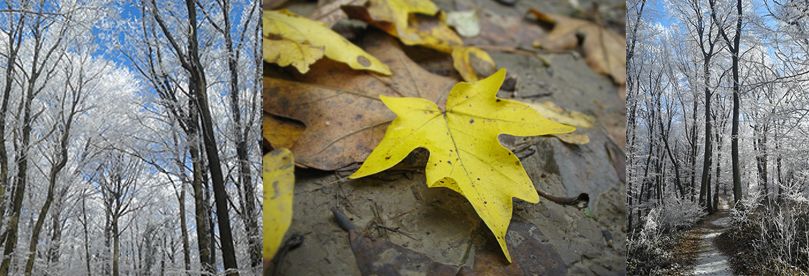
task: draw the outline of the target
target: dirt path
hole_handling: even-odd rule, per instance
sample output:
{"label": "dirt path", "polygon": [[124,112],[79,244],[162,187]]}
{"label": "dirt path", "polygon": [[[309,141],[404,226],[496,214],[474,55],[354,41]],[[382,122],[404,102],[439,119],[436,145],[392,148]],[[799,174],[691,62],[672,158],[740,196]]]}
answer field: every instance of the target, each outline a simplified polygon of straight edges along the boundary
{"label": "dirt path", "polygon": [[720,252],[715,243],[715,239],[729,227],[730,219],[729,213],[727,209],[721,209],[708,217],[686,233],[683,241],[678,248],[679,253],[688,256],[687,267],[693,267],[689,270],[691,275],[734,275],[732,270],[729,265],[729,258]]}

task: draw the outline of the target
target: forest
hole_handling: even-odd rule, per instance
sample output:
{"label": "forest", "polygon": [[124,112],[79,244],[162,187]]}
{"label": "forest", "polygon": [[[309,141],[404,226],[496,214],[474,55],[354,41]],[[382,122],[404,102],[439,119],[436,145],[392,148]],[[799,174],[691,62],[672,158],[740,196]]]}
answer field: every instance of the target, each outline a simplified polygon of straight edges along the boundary
{"label": "forest", "polygon": [[0,216],[0,245],[2,252],[0,275],[72,275],[255,274],[261,265],[260,178],[260,91],[259,3],[245,0],[164,1],[148,0],[117,1],[47,0],[7,0],[0,3]]}
{"label": "forest", "polygon": [[[627,137],[628,221],[628,273],[633,274],[716,273],[711,275],[753,274],[801,274],[809,271],[809,114],[809,26],[809,12],[804,1],[741,0],[731,1],[700,0],[632,0],[628,2],[627,23]],[[697,251],[715,252],[714,256],[707,256]]]}

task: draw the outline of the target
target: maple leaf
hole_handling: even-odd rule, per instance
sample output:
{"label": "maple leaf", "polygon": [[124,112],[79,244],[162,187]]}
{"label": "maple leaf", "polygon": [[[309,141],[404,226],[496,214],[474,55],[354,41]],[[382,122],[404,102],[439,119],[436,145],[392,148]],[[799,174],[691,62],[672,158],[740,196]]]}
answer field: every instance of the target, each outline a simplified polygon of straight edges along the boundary
{"label": "maple leaf", "polygon": [[367,70],[390,76],[391,72],[387,66],[376,58],[350,42],[321,23],[295,14],[286,10],[277,11],[265,10],[263,14],[263,57],[266,62],[275,63],[281,66],[294,66],[300,73],[307,73],[310,65],[325,56],[330,59],[344,63],[357,70]]}
{"label": "maple leaf", "polygon": [[423,45],[444,52],[451,52],[454,47],[463,45],[462,39],[447,25],[437,6],[431,0],[369,0],[365,6],[344,6],[343,8],[350,18],[360,19],[398,38],[406,45]]}
{"label": "maple leaf", "polygon": [[447,24],[446,16],[431,0],[370,0],[363,6],[343,6],[343,9],[350,18],[361,20],[400,39],[406,45],[411,46],[415,45],[422,46],[446,53],[451,53],[453,60],[453,65],[465,80],[474,81],[478,79],[478,74],[489,75],[495,70],[496,66],[492,58],[484,51],[478,48],[464,45],[463,41],[457,33]]}
{"label": "maple leaf", "polygon": [[290,226],[292,219],[292,210],[294,183],[294,166],[293,157],[290,151],[286,149],[277,149],[263,156],[263,169],[262,173],[263,181],[264,196],[263,207],[263,256],[266,262],[271,260],[281,244],[285,234]]}
{"label": "maple leaf", "polygon": [[[382,95],[420,97],[440,102],[456,81],[449,78],[433,74],[423,69],[406,55],[394,39],[379,32],[371,32],[365,36],[362,44],[368,51],[381,59],[396,73],[390,76],[382,76],[362,71],[346,70],[345,65],[326,60],[320,61],[313,65],[311,72],[303,75],[295,75],[285,79],[271,76],[264,76],[264,91],[263,104],[265,113],[302,122],[305,128],[302,132],[284,132],[295,128],[273,128],[274,136],[264,135],[274,147],[290,144],[279,137],[300,135],[291,147],[298,165],[325,170],[335,170],[363,161],[381,139],[384,134],[385,128],[395,117],[378,98]],[[269,122],[275,124],[280,122]]]}
{"label": "maple leaf", "polygon": [[435,102],[420,98],[380,96],[382,100],[397,116],[387,129],[384,137],[358,170],[349,178],[359,178],[383,171],[397,164],[417,148],[426,148],[430,153],[426,168],[426,179],[428,187],[444,187],[455,191],[466,197],[496,238],[507,259],[511,261],[506,244],[505,237],[512,214],[512,198],[518,198],[531,203],[537,203],[539,199],[536,189],[516,156],[498,142],[498,135],[531,136],[566,133],[576,129],[542,117],[535,109],[516,101],[498,99],[496,95],[505,78],[505,70],[501,69],[494,74],[480,81],[458,83],[451,90],[444,109],[440,109]]}
{"label": "maple leaf", "polygon": [[[576,111],[565,110],[550,101],[546,101],[541,103],[529,103],[528,105],[535,109],[543,116],[556,122],[573,126],[581,129],[586,128],[591,128],[595,120],[593,117]],[[580,145],[589,143],[589,138],[586,134],[574,133],[565,133],[563,134],[554,134],[553,136],[566,143]]]}
{"label": "maple leaf", "polygon": [[535,9],[528,10],[540,21],[553,25],[553,29],[547,36],[536,41],[536,45],[551,51],[563,51],[577,48],[579,44],[579,35],[583,37],[581,44],[583,54],[588,65],[596,72],[610,76],[616,84],[623,85],[626,81],[626,44],[625,37],[592,22],[581,20],[559,15],[544,13]]}

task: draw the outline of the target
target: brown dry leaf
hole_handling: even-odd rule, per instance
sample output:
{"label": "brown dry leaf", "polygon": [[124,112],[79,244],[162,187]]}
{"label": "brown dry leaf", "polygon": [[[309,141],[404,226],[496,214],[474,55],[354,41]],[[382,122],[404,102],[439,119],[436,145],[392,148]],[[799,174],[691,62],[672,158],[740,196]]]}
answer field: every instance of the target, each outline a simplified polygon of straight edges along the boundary
{"label": "brown dry leaf", "polygon": [[462,39],[446,24],[445,17],[439,10],[437,6],[429,0],[369,0],[365,6],[344,6],[343,9],[350,18],[362,20],[398,38],[406,45],[418,45],[428,47],[443,52],[450,53],[454,47],[463,45]]}
{"label": "brown dry leaf", "polygon": [[583,54],[589,66],[596,72],[610,76],[616,84],[623,85],[626,81],[625,73],[626,69],[626,47],[625,36],[616,33],[592,22],[554,14],[544,13],[535,9],[528,10],[541,22],[553,25],[551,32],[546,36],[535,41],[535,46],[552,51],[565,51],[576,48],[579,44],[579,34],[583,37],[581,42]]}
{"label": "brown dry leaf", "polygon": [[318,6],[313,13],[309,15],[309,18],[322,22],[327,26],[331,27],[337,22],[344,19],[349,17],[342,11],[341,6],[348,5],[364,5],[368,0],[322,0],[318,2]]}
{"label": "brown dry leaf", "polygon": [[324,59],[315,63],[307,74],[295,76],[293,81],[265,76],[264,83],[264,112],[302,122],[306,128],[291,149],[295,155],[297,164],[323,170],[336,170],[364,160],[384,135],[387,125],[396,117],[379,99],[380,95],[404,97],[420,97],[442,104],[454,83],[452,79],[430,73],[408,58],[394,39],[383,34],[374,32],[367,34],[363,44],[367,51],[389,65],[394,75],[388,77],[361,71],[350,70],[344,65]]}

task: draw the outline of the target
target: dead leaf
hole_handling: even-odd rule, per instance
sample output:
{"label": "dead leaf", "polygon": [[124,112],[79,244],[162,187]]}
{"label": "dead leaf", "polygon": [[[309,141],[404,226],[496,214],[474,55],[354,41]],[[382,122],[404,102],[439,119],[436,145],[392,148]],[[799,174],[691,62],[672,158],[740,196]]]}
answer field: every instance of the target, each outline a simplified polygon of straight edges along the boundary
{"label": "dead leaf", "polygon": [[447,53],[451,52],[454,47],[462,46],[464,41],[446,24],[444,15],[439,13],[438,7],[429,0],[369,0],[365,6],[344,6],[343,8],[350,18],[364,21],[398,38],[406,45],[418,45],[427,47]]}
{"label": "dead leaf", "polygon": [[304,130],[304,126],[270,115],[264,115],[262,125],[263,136],[270,144],[274,148],[292,148]]}
{"label": "dead leaf", "polygon": [[306,73],[309,69],[309,65],[325,56],[330,59],[344,63],[357,70],[367,70],[386,75],[391,75],[389,68],[372,55],[367,53],[321,23],[295,14],[286,10],[277,11],[265,10],[262,15],[263,27],[263,57],[265,62],[275,63],[281,66],[294,66],[300,73]]}
{"label": "dead leaf", "polygon": [[264,112],[274,115],[297,120],[303,123],[306,128],[291,149],[295,155],[298,164],[323,170],[335,170],[363,161],[384,135],[385,128],[395,117],[379,99],[379,95],[421,97],[441,103],[454,82],[452,79],[430,73],[408,58],[394,39],[377,31],[367,34],[363,44],[368,52],[376,56],[389,66],[395,74],[389,77],[381,76],[361,71],[349,70],[344,65],[324,59],[313,65],[311,71],[304,75],[297,75],[290,79],[282,79],[275,77],[264,77]]}
{"label": "dead leaf", "polygon": [[267,261],[272,259],[274,255],[281,245],[286,232],[291,224],[293,214],[294,174],[293,155],[286,149],[277,149],[263,156],[263,172],[262,170],[264,192],[263,217],[263,237],[264,241],[263,248],[263,258]]}
{"label": "dead leaf", "polygon": [[576,111],[571,111],[563,109],[550,101],[546,101],[541,103],[529,103],[530,106],[547,118],[557,122],[578,127],[577,131],[573,133],[557,134],[551,135],[566,143],[580,145],[589,143],[590,140],[588,135],[581,133],[583,132],[582,128],[591,128],[596,120],[593,117]]}
{"label": "dead leaf", "polygon": [[496,66],[492,58],[484,51],[476,47],[470,47],[457,47],[452,52],[453,66],[459,73],[465,81],[476,81],[480,78],[477,76],[488,76],[495,72]]}
{"label": "dead leaf", "polygon": [[458,11],[448,12],[446,16],[446,20],[447,24],[453,27],[457,32],[457,33],[463,37],[474,37],[480,34],[480,25],[478,15],[476,10],[468,10],[466,11]]}
{"label": "dead leaf", "polygon": [[365,4],[368,0],[334,0],[332,1],[320,1],[317,8],[315,10],[309,17],[310,18],[322,22],[327,26],[330,27],[339,21],[349,17],[342,11],[341,6],[346,5],[353,5],[360,6]]}
{"label": "dead leaf", "polygon": [[550,51],[565,51],[577,48],[579,44],[579,36],[582,36],[581,49],[587,63],[594,71],[611,77],[616,84],[623,85],[626,81],[626,45],[625,36],[616,33],[592,22],[554,14],[544,13],[535,9],[528,10],[541,22],[549,24],[553,26],[550,33],[536,41],[535,45]]}
{"label": "dead leaf", "polygon": [[596,120],[593,117],[577,111],[572,111],[566,110],[558,106],[554,102],[549,101],[538,103],[529,103],[529,105],[539,112],[539,113],[548,118],[557,122],[574,126],[584,128],[591,128]]}
{"label": "dead leaf", "polygon": [[384,171],[399,163],[417,148],[424,148],[430,152],[425,171],[427,186],[448,188],[464,196],[469,202],[497,239],[507,260],[512,261],[504,239],[512,216],[513,198],[536,204],[540,200],[534,185],[517,157],[499,142],[498,135],[505,134],[516,136],[533,136],[568,133],[576,128],[549,120],[527,105],[517,101],[497,98],[496,94],[505,79],[506,69],[501,69],[490,76],[477,82],[462,82],[454,85],[444,106],[423,98],[380,96],[382,100],[397,116],[387,129],[384,138],[363,163],[349,178],[356,179]]}
{"label": "dead leaf", "polygon": [[570,133],[566,134],[563,134],[553,135],[563,142],[565,143],[572,144],[581,145],[589,143],[590,139],[589,138],[586,134]]}

